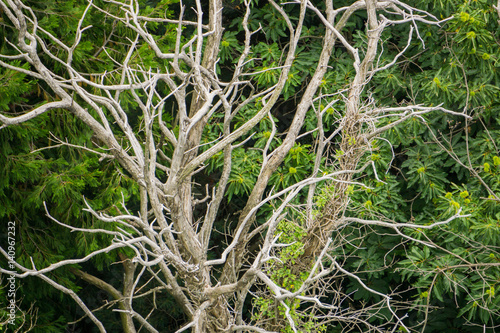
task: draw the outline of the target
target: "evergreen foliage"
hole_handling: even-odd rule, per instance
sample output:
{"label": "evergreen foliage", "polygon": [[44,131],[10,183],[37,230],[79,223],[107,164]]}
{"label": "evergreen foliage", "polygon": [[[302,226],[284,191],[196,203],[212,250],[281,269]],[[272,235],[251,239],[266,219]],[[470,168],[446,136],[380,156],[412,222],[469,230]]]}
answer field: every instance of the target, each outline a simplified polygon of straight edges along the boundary
{"label": "evergreen foliage", "polygon": [[[344,191],[350,200],[344,214],[347,222],[335,231],[336,246],[329,254],[373,290],[386,294],[392,293],[401,311],[408,311],[406,326],[416,331],[493,332],[500,323],[500,154],[500,62],[498,13],[490,1],[422,0],[411,4],[442,19],[452,17],[438,27],[418,22],[419,34],[410,32],[410,26],[390,25],[381,36],[385,47],[376,55],[380,67],[398,57],[394,66],[376,73],[362,95],[369,107],[402,107],[407,104],[439,106],[472,116],[471,120],[437,111],[415,116],[378,136],[363,155],[360,164],[373,161],[374,169],[370,167]],[[24,266],[45,267],[66,258],[81,258],[109,244],[112,236],[72,232],[46,215],[73,227],[115,230],[121,223],[103,223],[84,210],[90,205],[95,211],[113,216],[140,210],[140,186],[116,160],[104,158],[90,150],[107,151],[84,123],[64,110],[53,110],[20,125],[0,127],[0,225],[17,220],[17,259]],[[265,148],[271,151],[282,144],[298,103],[313,75],[321,50],[325,29],[315,13],[308,11],[296,54],[277,105],[232,151],[230,176],[214,229],[220,233],[211,244],[231,242],[223,234],[235,228],[237,212],[242,210],[259,177]],[[354,76],[352,57],[339,42],[331,56],[328,69],[305,120],[300,136],[270,179],[265,193],[278,192],[317,173],[335,172],[344,154],[339,141],[332,142],[324,156],[315,156],[319,122],[326,137],[336,132],[346,111],[343,95]],[[174,71],[169,62],[158,57],[143,43],[129,60],[124,41],[134,37],[133,32],[112,17],[92,8],[82,24],[93,26],[76,48],[71,64],[82,73],[113,73],[85,78],[91,82],[120,83],[124,76],[116,70],[123,61],[162,71]],[[269,2],[254,1],[248,27],[259,31],[251,43],[251,57],[244,67],[254,88],[262,91],[275,86],[282,72],[289,34],[286,20]],[[26,313],[26,323],[36,321],[33,332],[95,331],[89,320],[67,325],[84,315],[67,296],[33,278],[20,280],[21,309]],[[298,207],[307,200],[307,190],[296,195],[288,209],[289,219],[282,220],[275,231],[281,242],[294,245],[276,251],[266,267],[272,280],[287,290],[298,291],[306,277],[294,268],[304,253],[305,215]],[[87,271],[119,289],[124,286],[122,259],[134,257],[132,251],[120,249],[101,254],[85,264],[67,266],[48,275],[76,293],[95,309],[114,299],[78,277],[74,270]],[[14,117],[29,109],[56,100],[54,91],[39,80],[4,66],[0,68],[0,113]],[[89,4],[85,0],[59,1],[24,1],[35,11],[46,36],[53,34],[71,46],[79,20]],[[225,29],[215,70],[223,80],[230,81],[235,63],[244,50],[243,1],[226,1],[223,15]],[[162,292],[152,301],[139,299],[135,307],[142,314],[157,309],[147,320],[160,332],[177,331],[187,320],[173,297]],[[254,322],[273,322],[265,327],[292,333],[284,307],[276,306],[263,285],[252,290],[257,296],[243,309],[245,317]],[[385,299],[363,287],[358,279],[343,275],[334,283],[350,297],[341,303],[345,312],[381,304]],[[330,321],[325,324],[301,311],[300,302],[287,299],[293,319],[302,332],[363,332],[361,324]],[[208,160],[204,169],[195,175],[196,198],[203,199],[205,187],[213,189],[224,170],[224,155],[220,151]],[[138,101],[148,98],[132,91],[122,93],[120,102],[133,129],[146,147],[145,122]],[[142,0],[137,2],[143,16],[174,18],[180,13],[176,0]],[[178,26],[150,21],[146,26],[164,50],[174,50]],[[200,152],[213,148],[223,131],[224,114],[214,114],[202,131]],[[357,12],[342,31],[364,53],[367,37],[364,27],[367,17]],[[266,101],[258,98],[244,105],[231,124],[237,129],[260,111]],[[316,189],[314,217],[319,215],[335,193],[332,183],[322,182]],[[3,41],[17,34],[2,11],[0,54],[16,55],[15,47]],[[102,310],[96,314],[110,332],[122,330],[119,314]],[[177,136],[179,111],[169,100],[161,116]],[[379,225],[361,224],[350,218],[417,224],[423,228],[389,228]],[[257,214],[256,225],[264,224],[281,202],[274,200],[264,204]],[[387,307],[365,319],[380,326],[392,319]],[[68,78],[64,65],[44,54],[43,58],[57,76]],[[175,147],[167,143],[158,146],[158,153],[169,168]],[[119,7],[111,1],[96,1],[109,12],[121,16]],[[282,6],[292,21],[299,19],[299,6]],[[424,227],[450,218],[458,212],[467,216],[433,228]],[[29,63],[1,58],[2,63],[29,70]],[[82,82],[82,89],[104,97],[105,92]],[[186,25],[183,43],[196,34],[195,28]],[[112,131],[126,143],[128,139],[115,123]],[[215,249],[207,254],[208,259],[219,258],[223,249]],[[395,118],[380,118],[377,128],[391,123]],[[154,123],[155,140],[166,142]],[[322,159],[324,168],[314,171],[314,160]],[[334,291],[326,290],[321,299],[334,299]],[[334,0],[335,9],[351,3],[341,0]],[[205,212],[193,208],[193,215],[200,220]],[[196,20],[194,11],[186,11],[186,20]],[[57,54],[65,50],[47,40]],[[157,177],[167,180],[167,171],[160,170]],[[170,90],[165,83],[159,87],[166,96]],[[185,8],[196,7],[195,1],[188,1]],[[161,285],[150,276],[153,289]],[[353,146],[359,143],[354,136],[349,142]],[[0,309],[0,318],[8,313]],[[2,257],[0,267],[7,267]]]}

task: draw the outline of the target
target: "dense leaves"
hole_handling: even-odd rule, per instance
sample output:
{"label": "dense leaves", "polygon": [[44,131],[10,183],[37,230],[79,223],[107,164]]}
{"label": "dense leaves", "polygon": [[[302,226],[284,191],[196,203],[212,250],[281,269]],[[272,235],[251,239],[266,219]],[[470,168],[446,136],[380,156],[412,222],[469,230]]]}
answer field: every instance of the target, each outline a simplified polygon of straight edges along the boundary
{"label": "dense leaves", "polygon": [[[438,105],[473,116],[472,120],[437,112],[412,118],[381,135],[364,155],[362,162],[374,163],[345,192],[351,199],[344,216],[418,225],[423,228],[389,228],[348,223],[336,230],[344,242],[331,253],[348,270],[356,273],[367,286],[381,293],[395,292],[397,300],[411,310],[407,326],[433,331],[454,329],[464,324],[462,331],[480,331],[497,326],[500,310],[498,292],[500,277],[500,210],[498,200],[500,189],[500,119],[498,15],[490,2],[418,1],[414,5],[447,20],[438,27],[418,23],[419,33],[409,40],[409,28],[393,27],[383,33],[386,48],[377,54],[380,67],[395,60],[397,65],[376,73],[362,97],[377,107],[413,104]],[[18,257],[21,264],[44,267],[65,257],[80,257],[107,244],[108,239],[70,232],[49,220],[46,210],[60,221],[73,226],[108,228],[84,213],[85,199],[98,211],[111,214],[122,214],[123,204],[138,211],[139,188],[117,164],[93,153],[63,145],[100,146],[89,130],[67,113],[54,111],[28,123],[0,129],[0,219],[18,221],[19,230]],[[223,209],[232,213],[242,209],[242,199],[249,196],[257,180],[264,157],[262,151],[269,147],[270,154],[280,145],[292,120],[296,105],[310,79],[323,46],[316,36],[325,34],[314,14],[308,13],[308,27],[302,31],[298,49],[277,107],[234,147]],[[321,98],[314,100],[299,138],[271,178],[267,192],[282,190],[316,173],[335,171],[344,153],[337,142],[332,142],[322,159],[324,170],[313,170],[319,122],[328,137],[337,130],[346,108],[342,95],[354,74],[351,57],[339,44],[330,58],[329,70],[321,84]],[[255,2],[249,21],[249,27],[257,31],[245,66],[252,88],[266,90],[276,84],[283,69],[283,56],[289,46],[285,42],[289,33],[285,19],[270,3]],[[121,82],[122,74],[115,72],[116,65],[127,57],[126,49],[119,40],[132,37],[123,24],[96,10],[86,18],[85,24],[94,26],[75,50],[73,64],[78,70],[113,74],[85,78],[91,81]],[[27,109],[26,105],[40,105],[54,100],[51,89],[24,74],[1,68],[0,73],[0,109],[12,115]],[[276,283],[290,290],[299,290],[304,277],[293,268],[302,252],[303,220],[282,220],[276,232],[282,242],[294,244],[278,252],[267,268]],[[26,312],[33,302],[39,308],[37,330],[45,332],[62,330],[65,323],[74,320],[75,311],[56,302],[58,295],[50,287],[36,288],[35,282],[26,279],[19,290],[26,296],[21,306]],[[39,23],[47,32],[64,38],[71,45],[74,29],[87,4],[79,1],[54,2],[29,3],[43,14]],[[243,51],[244,34],[237,1],[227,5],[228,17],[215,71],[224,78],[231,78],[233,65]],[[344,303],[345,311],[375,304],[383,299],[362,286],[357,280],[344,276],[337,283],[352,297]],[[277,325],[284,322],[286,314],[272,299],[261,296],[245,309],[245,315],[257,322],[271,320]],[[118,260],[118,254],[114,251],[98,257],[83,268],[111,283],[122,286],[121,269],[110,265]],[[330,327],[316,325],[316,319],[303,316],[295,299],[288,304],[292,310],[291,316],[303,332],[335,332],[349,329],[362,330],[333,322]],[[217,153],[194,179],[212,189],[224,167],[223,154]],[[147,22],[164,51],[174,49],[176,36],[176,25]],[[224,130],[221,125],[222,115],[214,115],[203,131],[200,151],[205,151],[215,144]],[[174,16],[179,13],[174,1],[140,1],[144,15]],[[121,98],[128,118],[140,136],[145,124],[138,112],[138,98],[124,92]],[[144,44],[130,62],[144,67],[172,70]],[[365,53],[366,35],[360,28],[366,18],[359,14],[343,30],[357,48]],[[247,104],[235,117],[234,128],[241,126],[259,111],[264,101],[258,99]],[[321,183],[314,198],[317,216],[335,194],[330,184]],[[167,319],[157,314],[150,319],[159,327],[168,330],[178,329],[184,319],[179,311]],[[88,287],[67,270],[60,270],[56,279],[76,292]],[[221,234],[235,222],[231,217],[214,225],[221,232],[220,243],[227,242]],[[168,104],[163,119],[173,124],[179,112]],[[168,165],[174,148],[166,144],[158,148]],[[373,322],[388,320],[391,314],[387,309],[366,320]],[[431,228],[424,227],[448,219],[458,212],[468,216]],[[63,65],[47,57],[53,71],[65,77]],[[271,212],[276,202],[270,202],[257,217],[257,224]],[[171,297],[162,297],[160,308],[176,308]],[[292,21],[299,15],[296,6],[284,6]],[[117,317],[107,314],[102,318],[118,330]],[[306,194],[300,193],[292,204],[299,205],[306,200]],[[379,118],[378,128],[389,124],[394,118]],[[16,34],[12,27],[2,26],[2,35]],[[9,44],[1,44],[3,55],[14,51]],[[83,88],[98,95],[103,92],[82,83]],[[86,295],[98,307],[105,301]],[[96,40],[108,43],[106,50],[95,45]],[[120,9],[106,2],[110,13]],[[336,7],[344,6],[343,1],[333,1]],[[153,306],[145,301],[141,311]],[[398,54],[407,47],[407,52],[399,58]],[[292,331],[286,323],[284,332]],[[290,216],[303,216],[293,211]]]}

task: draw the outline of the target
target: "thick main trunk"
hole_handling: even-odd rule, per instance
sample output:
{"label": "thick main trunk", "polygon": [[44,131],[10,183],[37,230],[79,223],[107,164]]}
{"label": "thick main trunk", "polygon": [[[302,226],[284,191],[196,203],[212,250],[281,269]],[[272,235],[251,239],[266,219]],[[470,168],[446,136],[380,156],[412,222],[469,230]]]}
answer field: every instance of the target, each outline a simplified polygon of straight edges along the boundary
{"label": "thick main trunk", "polygon": [[205,332],[226,332],[233,322],[233,317],[230,312],[228,307],[227,300],[222,295],[215,300],[214,304],[207,309],[206,314]]}
{"label": "thick main trunk", "polygon": [[304,241],[305,247],[304,256],[312,259],[321,252],[328,239],[339,225],[348,202],[349,198],[346,192],[350,182],[351,182],[357,168],[359,162],[366,149],[366,144],[360,141],[360,130],[361,126],[356,120],[358,115],[354,114],[351,121],[347,121],[342,132],[342,141],[340,145],[340,150],[344,153],[340,157],[339,166],[339,170],[348,171],[352,172],[342,174],[338,177],[333,185],[333,189],[331,192],[331,197],[323,208],[321,213],[316,220],[312,222],[312,226],[308,229],[308,233]]}

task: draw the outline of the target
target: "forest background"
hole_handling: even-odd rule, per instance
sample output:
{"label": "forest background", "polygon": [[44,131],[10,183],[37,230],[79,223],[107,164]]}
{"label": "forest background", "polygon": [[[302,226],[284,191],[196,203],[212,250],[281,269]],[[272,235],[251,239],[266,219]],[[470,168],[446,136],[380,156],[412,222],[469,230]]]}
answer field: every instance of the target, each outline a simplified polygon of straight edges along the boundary
{"label": "forest background", "polygon": [[[405,4],[398,1],[210,1],[143,0],[131,1],[34,1],[2,0],[0,11],[0,190],[1,249],[0,331],[27,332],[176,332],[246,331],[251,332],[494,332],[500,326],[500,94],[499,5],[491,1],[425,0]],[[9,268],[7,222],[15,221],[16,324],[9,324],[7,277],[14,273]]]}

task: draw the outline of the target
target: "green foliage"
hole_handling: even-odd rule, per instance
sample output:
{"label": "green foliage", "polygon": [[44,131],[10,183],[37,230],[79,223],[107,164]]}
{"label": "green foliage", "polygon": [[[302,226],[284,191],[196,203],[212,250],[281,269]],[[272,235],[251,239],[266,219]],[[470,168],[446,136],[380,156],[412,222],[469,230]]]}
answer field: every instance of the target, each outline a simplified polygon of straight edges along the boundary
{"label": "green foliage", "polygon": [[[446,330],[459,323],[494,325],[500,311],[499,282],[500,209],[495,196],[500,194],[500,120],[498,17],[491,3],[484,1],[415,1],[412,5],[432,12],[439,17],[454,17],[437,28],[418,23],[419,38],[414,36],[404,59],[389,69],[376,73],[362,97],[371,97],[381,106],[413,104],[437,105],[474,115],[473,121],[437,112],[411,120],[390,130],[372,144],[363,161],[373,161],[376,169],[367,169],[362,186],[350,185],[345,191],[352,201],[345,215],[406,223],[410,222],[423,226],[447,219],[459,211],[470,215],[433,228],[402,228],[403,232],[420,242],[431,240],[437,245],[431,248],[416,241],[402,240],[395,232],[379,227],[346,226],[341,230],[349,244],[335,253],[341,259],[347,253],[345,268],[355,272],[372,288],[383,293],[403,287],[412,290],[399,297],[415,304],[415,310],[408,320],[415,324],[430,316],[427,331]],[[49,131],[59,138],[75,144],[92,146],[92,134],[73,117],[57,110],[29,122],[0,130],[0,219],[19,221],[19,262],[31,266],[29,252],[38,269],[63,258],[85,255],[109,242],[107,238],[71,233],[46,218],[43,202],[50,213],[61,222],[80,227],[114,228],[113,224],[98,223],[82,212],[85,197],[94,209],[112,214],[121,213],[121,200],[137,211],[138,187],[114,161],[100,160],[97,155],[68,147],[38,150],[60,144],[48,138]],[[256,126],[252,137],[244,137],[237,148],[233,149],[231,170],[225,198],[239,209],[238,198],[248,196],[254,186],[263,162],[263,149],[268,157],[281,142],[303,89],[316,69],[312,67],[322,50],[321,40],[314,37],[325,34],[312,13],[308,13],[307,25],[303,30],[294,61],[277,108]],[[250,30],[263,29],[253,37],[245,69],[252,85],[261,89],[271,88],[277,82],[288,46],[284,41],[289,33],[285,20],[271,4],[254,2],[249,20]],[[82,72],[108,73],[104,75],[85,77],[91,81],[121,82],[122,76],[116,69],[127,53],[122,41],[134,36],[123,25],[95,9],[83,22],[94,27],[86,32],[74,53],[73,66]],[[326,135],[335,131],[345,109],[342,94],[354,75],[351,56],[341,47],[337,47],[331,56],[327,73],[318,92],[339,101],[315,100],[302,130],[306,132],[317,128],[317,113],[321,112]],[[25,75],[6,69],[0,69],[0,110],[15,114],[28,105],[36,106],[55,100],[50,88]],[[292,244],[275,254],[280,259],[269,262],[268,268],[274,282],[291,291],[298,291],[305,277],[293,267],[302,250],[304,230],[293,222],[284,220],[279,224],[280,242]],[[38,25],[70,46],[75,37],[75,27],[87,5],[85,1],[49,1],[28,1],[40,16]],[[280,190],[311,176],[316,157],[313,153],[318,133],[314,132],[297,141],[271,179],[268,189]],[[220,47],[218,71],[224,78],[232,76],[231,67],[241,54],[244,38],[240,15],[227,23]],[[408,29],[397,26],[384,31],[383,38],[389,46],[377,55],[381,65],[389,64],[406,45]],[[44,332],[61,330],[64,322],[72,320],[64,298],[62,305],[47,301],[41,311]],[[263,296],[254,300],[254,321],[275,319],[286,323],[283,306]],[[148,22],[147,26],[165,53],[174,49],[177,25]],[[35,280],[27,280],[20,288],[26,296],[25,309],[31,301],[60,298],[50,287],[40,288]],[[299,302],[286,300],[293,319],[303,332],[326,332],[326,327],[317,327],[315,319],[302,315]],[[171,70],[144,45],[138,45],[138,52],[130,61],[131,65]],[[138,1],[144,15],[174,16],[173,1]],[[202,151],[212,146],[222,132],[222,115],[213,115],[202,136]],[[356,281],[350,280],[342,285],[360,305],[378,302],[381,298],[368,292]],[[120,102],[138,133],[144,124],[137,111],[138,103],[130,93],[123,93]],[[360,27],[366,18],[359,15],[345,27],[346,35],[364,52],[366,34]],[[255,115],[262,106],[261,99],[237,112],[233,124],[235,129]],[[116,259],[116,252],[96,257],[88,268],[97,274],[106,270]],[[208,161],[204,176],[220,173],[224,165],[222,154],[217,154]],[[68,271],[62,270],[54,277],[77,292],[82,286]],[[334,194],[328,185],[321,187],[315,202],[319,211]],[[64,79],[66,75],[62,64],[46,56],[43,60]],[[335,141],[331,143],[332,167],[344,155]],[[299,15],[295,6],[283,6],[293,21]],[[107,52],[100,51],[95,42],[109,38]],[[16,53],[2,39],[0,46],[3,54]],[[172,156],[173,146],[165,145],[159,148],[166,157]],[[420,305],[429,305],[436,309],[427,314],[418,311]],[[163,115],[171,124],[175,123],[176,111]],[[2,35],[16,35],[15,31],[2,25]],[[103,93],[82,82],[81,87],[96,94]],[[118,6],[106,2],[110,13],[118,13]],[[380,120],[379,128],[394,120],[388,117]],[[169,308],[174,308],[172,299],[163,299]],[[345,5],[345,1],[334,1],[337,9]],[[302,193],[295,202],[303,203]],[[435,143],[436,137],[441,138],[442,145]],[[350,145],[356,145],[356,138],[351,138]],[[18,60],[8,63],[20,67]]]}
{"label": "green foliage", "polygon": [[249,195],[261,169],[259,168],[262,157],[257,150],[247,150],[240,148],[233,151],[233,163],[227,189],[228,201],[235,195]]}
{"label": "green foliage", "polygon": [[220,49],[220,59],[222,63],[228,60],[237,59],[237,55],[243,50],[236,37],[237,32],[231,31],[227,31],[224,36],[221,42]]}
{"label": "green foliage", "polygon": [[[304,245],[301,241],[306,233],[304,229],[291,221],[286,220],[282,220],[278,225],[275,233],[278,238],[280,243],[287,244],[276,255],[276,259],[270,260],[267,269],[271,273],[270,277],[278,286],[291,292],[295,292],[299,291],[303,283],[308,276],[307,270],[301,271],[297,268],[298,262],[296,261],[303,253],[303,249]],[[299,311],[301,302],[297,299],[284,299],[284,305],[267,296],[263,297],[255,298],[253,302],[254,310],[252,320],[259,322],[265,322],[271,320],[278,327],[283,327],[282,332],[290,333],[294,332],[288,321],[286,314],[287,309],[289,311],[289,315],[293,320],[295,327],[302,332],[326,332],[326,325],[317,325],[317,319],[311,316]]]}
{"label": "green foliage", "polygon": [[[442,18],[453,16],[441,28],[419,25],[421,39],[413,37],[406,57],[412,61],[404,61],[375,75],[365,96],[371,96],[382,105],[404,104],[409,102],[431,106],[444,102],[444,107],[454,110],[464,110],[475,115],[475,120],[464,126],[463,119],[436,112],[419,118],[414,118],[384,134],[383,139],[375,141],[365,159],[375,162],[375,170],[368,168],[364,187],[349,186],[346,192],[352,199],[348,214],[360,217],[426,225],[449,218],[461,209],[461,214],[472,214],[467,218],[458,219],[433,229],[402,229],[414,239],[425,241],[432,239],[439,247],[431,249],[413,241],[402,246],[398,235],[381,227],[363,228],[348,225],[343,231],[350,243],[340,254],[349,253],[352,258],[346,261],[346,269],[357,272],[375,290],[386,292],[402,285],[417,288],[415,292],[409,292],[402,297],[417,304],[444,308],[453,298],[459,306],[431,312],[427,330],[444,330],[465,321],[492,324],[490,318],[499,310],[494,293],[498,272],[496,266],[487,266],[499,257],[495,250],[498,240],[498,204],[478,179],[465,166],[470,165],[493,192],[498,194],[500,154],[496,142],[500,142],[498,118],[499,106],[498,43],[496,43],[497,15],[491,4],[484,1],[467,2],[445,1],[419,1],[413,5],[431,11]],[[260,41],[254,48],[254,68],[256,84],[265,89],[275,84],[280,73],[279,64],[283,50],[278,39],[286,29],[273,10],[266,5],[267,14],[255,11],[249,23],[254,30],[259,17],[275,22],[264,27],[266,41]],[[310,141],[303,140],[291,149],[283,164],[272,177],[271,184],[279,190],[309,176],[314,157],[310,152]],[[300,46],[292,68],[291,81],[284,92],[283,101],[297,94],[304,79],[313,72],[310,66],[322,49],[312,38],[308,43]],[[346,87],[353,75],[352,59],[339,47],[332,56],[331,67],[321,86],[321,93],[334,95]],[[253,171],[262,161],[257,157],[240,164],[239,159],[248,159],[248,153],[234,152],[234,160],[237,165],[232,174],[233,184],[229,193],[246,193],[252,185]],[[324,113],[323,120],[326,131],[335,131],[338,115],[343,113],[344,106],[341,99],[326,110],[324,101],[314,106]],[[368,292],[354,280],[346,284],[355,301],[378,302],[379,297]],[[387,30],[382,36],[399,51],[406,46],[408,30]],[[270,317],[276,315],[271,300],[255,300],[257,308]],[[255,136],[254,148],[263,148],[272,131],[260,129]],[[328,187],[322,187],[316,203],[319,211],[333,195]],[[381,65],[389,63],[396,54],[393,48],[382,50],[379,60]],[[305,131],[316,128],[317,118],[310,110],[304,127]],[[366,36],[359,30],[352,37],[362,50]],[[303,30],[304,37],[322,33],[312,26]],[[412,323],[418,323],[425,315],[417,311],[409,318]],[[467,263],[486,265],[483,271],[468,268]],[[391,123],[390,117],[381,119],[379,127]],[[283,280],[291,272],[278,270]],[[445,147],[434,143],[436,137],[441,138]],[[336,158],[340,159],[344,152],[337,150]],[[447,320],[434,320],[441,315]],[[427,48],[422,50],[422,40]]]}
{"label": "green foliage", "polygon": [[[3,97],[0,101],[0,111],[7,111],[12,103],[20,104],[28,101],[25,95],[33,89],[35,84],[34,80],[28,79],[26,75],[22,74],[10,69],[0,68],[0,95]],[[27,70],[29,66],[26,64],[21,65],[19,61],[14,61],[13,65]]]}
{"label": "green foliage", "polygon": [[[415,104],[434,105],[444,102],[444,108],[471,113],[475,119],[465,122],[460,118],[437,112],[418,118],[413,118],[383,134],[383,140],[377,140],[363,160],[375,162],[377,176],[372,169],[367,169],[363,182],[365,186],[350,185],[345,192],[352,199],[346,215],[398,223],[412,223],[424,226],[448,219],[459,212],[467,216],[430,229],[420,228],[404,228],[400,230],[417,241],[403,239],[391,229],[353,224],[345,226],[342,233],[349,243],[334,253],[339,258],[345,258],[345,269],[356,273],[372,289],[385,293],[395,289],[410,290],[398,296],[402,300],[414,302],[415,307],[407,322],[411,325],[427,320],[426,332],[446,331],[468,324],[465,331],[471,332],[495,325],[500,311],[500,300],[497,295],[499,271],[498,258],[500,207],[494,195],[500,193],[499,177],[500,153],[498,149],[500,123],[498,117],[500,105],[498,62],[497,14],[489,2],[481,1],[459,3],[452,1],[422,1],[413,4],[443,17],[454,17],[440,29],[422,26],[420,32],[427,48],[424,53],[419,40],[413,39],[407,57],[413,60],[375,74],[369,96],[382,105],[406,104],[409,98]],[[353,299],[369,305],[381,299],[361,287],[356,280],[344,283],[348,291],[353,292]],[[324,187],[317,196],[316,203],[320,210],[333,195],[332,188]],[[391,34],[391,41],[401,49],[406,45],[405,31]],[[342,65],[334,65],[335,83],[341,83]],[[380,57],[381,65],[392,60],[390,50],[384,50]],[[391,118],[384,118],[377,126],[384,126],[391,122]],[[433,248],[416,241],[433,242]],[[337,150],[336,158],[340,159],[344,152]],[[360,33],[355,39],[363,40],[364,36]],[[422,308],[432,307],[427,314]]]}
{"label": "green foliage", "polygon": [[[93,221],[89,213],[83,211],[85,207],[84,198],[94,209],[116,215],[122,208],[123,201],[133,208],[138,195],[138,186],[121,170],[114,161],[100,160],[98,155],[79,149],[63,146],[62,142],[91,147],[95,140],[91,131],[67,111],[52,110],[28,122],[0,129],[0,220],[4,226],[7,221],[16,221],[16,261],[29,267],[43,268],[62,259],[82,257],[95,250],[109,245],[111,237],[93,234],[73,233],[48,218],[47,213],[63,223],[76,227],[114,229],[116,225]],[[62,332],[75,317],[73,300],[35,278],[18,279],[17,304],[19,311],[26,312],[26,326],[31,321],[36,322],[34,332]],[[30,107],[36,107],[55,100],[51,89],[23,74],[1,67],[0,72],[0,107],[4,115],[16,115]],[[61,3],[52,1],[38,2],[34,1],[29,4],[39,16],[38,25],[71,46],[77,24],[88,3],[84,1],[65,1]],[[98,13],[88,16],[84,23],[97,27],[88,31],[74,53],[73,66],[84,72],[103,72],[115,66],[106,54],[98,52],[95,40],[104,40],[112,24],[110,18]],[[79,291],[85,283],[77,280],[67,267],[47,276],[75,291]],[[95,274],[107,269],[117,258],[116,251],[94,258],[85,269]],[[44,60],[54,72],[59,73],[64,79],[65,71],[60,64],[49,58]],[[2,40],[15,34],[8,25],[1,25]],[[114,39],[109,40],[115,46],[109,49],[111,53],[125,55]],[[3,41],[0,45],[2,54],[16,53]],[[30,70],[30,64],[20,65],[19,61],[6,60],[10,65]],[[95,302],[95,293],[81,296],[86,301]],[[116,36],[125,30],[119,25],[114,28]],[[5,303],[2,297],[0,308],[4,309]],[[82,83],[84,89],[94,89]],[[0,265],[5,268],[5,260],[1,260]],[[95,81],[96,77],[86,77],[91,81]]]}

